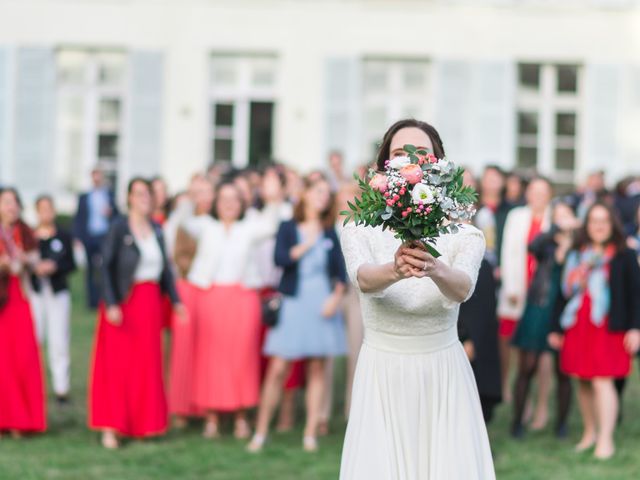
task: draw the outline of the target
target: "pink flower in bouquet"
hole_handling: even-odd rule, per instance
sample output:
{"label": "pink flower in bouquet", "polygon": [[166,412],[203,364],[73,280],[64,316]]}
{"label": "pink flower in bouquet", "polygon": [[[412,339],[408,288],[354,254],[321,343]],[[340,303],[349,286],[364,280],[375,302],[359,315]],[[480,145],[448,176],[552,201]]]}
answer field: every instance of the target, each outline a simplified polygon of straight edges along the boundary
{"label": "pink flower in bouquet", "polygon": [[434,164],[438,162],[438,160],[436,156],[434,154],[430,153],[428,154],[427,155],[427,161],[432,164]]}
{"label": "pink flower in bouquet", "polygon": [[372,178],[369,183],[370,186],[381,193],[385,193],[388,188],[388,183],[387,176],[382,174],[375,174]]}
{"label": "pink flower in bouquet", "polygon": [[415,164],[410,164],[405,166],[400,169],[400,175],[409,183],[414,185],[420,182],[423,176],[423,172],[420,166]]}

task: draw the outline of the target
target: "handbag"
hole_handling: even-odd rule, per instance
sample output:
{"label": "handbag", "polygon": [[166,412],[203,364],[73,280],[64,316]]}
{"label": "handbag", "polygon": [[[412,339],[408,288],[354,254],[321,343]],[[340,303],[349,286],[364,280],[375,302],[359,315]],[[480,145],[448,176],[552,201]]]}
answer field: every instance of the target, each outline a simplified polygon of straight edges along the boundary
{"label": "handbag", "polygon": [[268,293],[261,301],[262,323],[268,327],[274,327],[277,325],[282,301],[282,295],[278,292]]}

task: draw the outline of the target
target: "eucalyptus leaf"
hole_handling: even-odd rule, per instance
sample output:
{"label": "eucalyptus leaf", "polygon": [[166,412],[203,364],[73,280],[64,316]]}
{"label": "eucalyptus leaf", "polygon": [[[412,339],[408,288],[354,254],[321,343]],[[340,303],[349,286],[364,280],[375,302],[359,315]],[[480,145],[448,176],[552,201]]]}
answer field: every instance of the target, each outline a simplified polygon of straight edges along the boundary
{"label": "eucalyptus leaf", "polygon": [[409,144],[405,144],[403,148],[404,151],[409,153],[412,154],[416,152],[417,148],[413,145]]}

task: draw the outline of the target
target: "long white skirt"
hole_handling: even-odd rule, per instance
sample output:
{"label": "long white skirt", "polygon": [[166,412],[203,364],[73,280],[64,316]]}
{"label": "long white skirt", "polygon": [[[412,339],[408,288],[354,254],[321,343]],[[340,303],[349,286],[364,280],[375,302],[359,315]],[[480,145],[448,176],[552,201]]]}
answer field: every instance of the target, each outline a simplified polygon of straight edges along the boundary
{"label": "long white skirt", "polygon": [[340,480],[494,480],[495,476],[492,457],[473,373],[465,353],[458,339],[456,328],[428,336],[403,337],[367,330],[356,369],[350,414],[343,451]]}

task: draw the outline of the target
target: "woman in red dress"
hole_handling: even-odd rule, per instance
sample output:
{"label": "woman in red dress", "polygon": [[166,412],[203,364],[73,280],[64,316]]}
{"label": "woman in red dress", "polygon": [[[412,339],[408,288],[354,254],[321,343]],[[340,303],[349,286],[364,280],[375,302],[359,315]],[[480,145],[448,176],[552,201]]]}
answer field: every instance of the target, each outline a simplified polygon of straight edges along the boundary
{"label": "woman in red dress", "polygon": [[4,431],[9,431],[15,436],[31,432],[43,432],[46,428],[45,399],[43,378],[40,354],[35,337],[32,315],[28,301],[22,287],[22,274],[37,262],[37,242],[32,232],[20,219],[21,204],[17,193],[13,188],[0,189],[0,434]]}
{"label": "woman in red dress", "polygon": [[560,368],[566,373],[579,379],[578,399],[584,427],[582,438],[576,447],[576,451],[584,451],[595,446],[595,458],[607,459],[613,456],[615,449],[613,437],[618,410],[618,398],[614,385],[614,379],[629,376],[632,356],[640,347],[640,270],[634,252],[626,247],[623,229],[611,207],[604,203],[597,202],[588,209],[584,226],[577,236],[575,247],[567,257],[563,275],[563,290],[568,302],[554,325],[554,333],[549,334],[549,342],[553,348],[560,349]]}
{"label": "woman in red dress", "polygon": [[167,429],[168,411],[164,387],[162,357],[163,294],[167,294],[179,315],[182,310],[166,255],[161,228],[150,221],[152,206],[152,196],[149,182],[135,177],[129,184],[128,193],[129,215],[113,221],[103,247],[103,262],[102,271],[103,303],[100,307],[90,384],[89,427],[102,431],[102,443],[105,448],[114,449],[119,447],[118,435],[139,438],[163,434]]}

